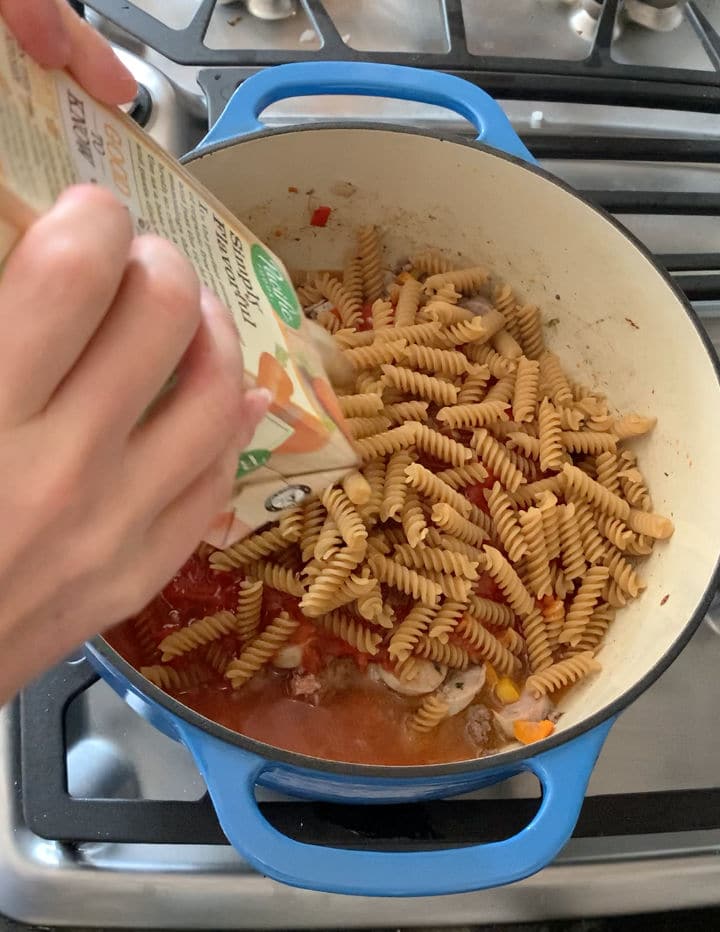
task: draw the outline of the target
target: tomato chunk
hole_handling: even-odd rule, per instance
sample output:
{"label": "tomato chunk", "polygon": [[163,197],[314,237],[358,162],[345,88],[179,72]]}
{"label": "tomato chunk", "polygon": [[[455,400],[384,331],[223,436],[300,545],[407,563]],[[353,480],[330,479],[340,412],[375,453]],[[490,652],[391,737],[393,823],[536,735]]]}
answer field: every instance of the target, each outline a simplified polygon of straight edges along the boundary
{"label": "tomato chunk", "polygon": [[332,211],[331,207],[325,206],[320,206],[313,211],[310,223],[314,226],[319,227],[325,227]]}

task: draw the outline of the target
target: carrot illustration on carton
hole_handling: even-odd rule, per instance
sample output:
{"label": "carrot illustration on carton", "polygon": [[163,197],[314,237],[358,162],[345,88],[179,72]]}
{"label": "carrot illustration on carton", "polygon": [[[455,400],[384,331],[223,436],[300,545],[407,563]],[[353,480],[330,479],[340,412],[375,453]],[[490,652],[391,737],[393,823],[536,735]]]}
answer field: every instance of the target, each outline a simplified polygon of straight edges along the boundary
{"label": "carrot illustration on carton", "polygon": [[[0,136],[0,168],[9,203],[29,205],[30,215],[47,210],[69,183],[90,182],[107,186],[127,207],[138,231],[153,231],[170,240],[191,260],[202,282],[224,301],[233,315],[242,347],[248,383],[268,387],[274,403],[238,463],[234,496],[226,510],[215,518],[205,538],[216,546],[226,546],[276,517],[279,512],[339,479],[356,464],[356,456],[345,434],[339,406],[328,381],[313,336],[313,325],[306,321],[284,265],[172,156],[165,152],[125,114],[96,102],[65,72],[45,72],[26,56],[0,21],[0,117],[5,131]],[[3,211],[0,197],[0,264],[23,228],[18,212]],[[77,148],[74,128],[80,109],[84,120],[95,128],[98,138],[90,160]],[[38,152],[30,170],[19,153]]]}

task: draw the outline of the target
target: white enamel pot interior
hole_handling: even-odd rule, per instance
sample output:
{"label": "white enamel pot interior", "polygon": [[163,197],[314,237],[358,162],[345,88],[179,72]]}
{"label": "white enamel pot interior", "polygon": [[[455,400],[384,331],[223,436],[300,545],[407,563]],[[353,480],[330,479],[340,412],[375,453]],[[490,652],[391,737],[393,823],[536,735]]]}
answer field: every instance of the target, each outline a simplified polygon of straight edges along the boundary
{"label": "white enamel pot interior", "polygon": [[[679,651],[700,618],[711,593],[720,547],[720,500],[714,492],[719,450],[713,425],[720,423],[720,395],[715,359],[693,313],[645,251],[612,220],[545,173],[482,145],[377,126],[326,125],[256,134],[197,152],[186,161],[189,170],[282,258],[290,269],[340,268],[357,226],[374,222],[382,228],[386,267],[416,250],[437,246],[459,263],[485,264],[497,278],[510,282],[523,300],[537,303],[553,325],[546,328],[546,339],[572,376],[606,394],[618,411],[657,415],[659,424],[649,439],[634,442],[657,511],[673,517],[676,536],[658,546],[641,569],[648,586],[641,598],[619,613],[599,654],[603,673],[572,690],[563,703],[557,738],[620,709],[649,685]],[[327,228],[309,226],[311,202],[333,207]]]}

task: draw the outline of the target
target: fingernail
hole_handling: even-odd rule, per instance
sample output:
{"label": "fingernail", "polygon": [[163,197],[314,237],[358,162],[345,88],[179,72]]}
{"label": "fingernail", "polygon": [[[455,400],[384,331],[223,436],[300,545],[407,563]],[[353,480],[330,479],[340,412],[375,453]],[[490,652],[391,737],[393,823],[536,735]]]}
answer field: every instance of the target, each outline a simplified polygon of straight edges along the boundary
{"label": "fingernail", "polygon": [[250,410],[251,414],[259,421],[267,412],[274,399],[272,394],[266,387],[259,387],[248,391],[246,395],[246,405]]}

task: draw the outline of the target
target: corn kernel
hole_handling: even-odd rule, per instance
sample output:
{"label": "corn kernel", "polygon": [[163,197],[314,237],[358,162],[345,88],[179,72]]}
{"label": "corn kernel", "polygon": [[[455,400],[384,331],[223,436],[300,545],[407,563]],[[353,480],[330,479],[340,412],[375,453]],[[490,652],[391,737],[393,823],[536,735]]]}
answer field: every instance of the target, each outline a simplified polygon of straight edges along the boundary
{"label": "corn kernel", "polygon": [[499,700],[504,704],[510,704],[517,701],[520,696],[519,690],[513,680],[508,677],[504,677],[499,679],[495,688],[495,692]]}

